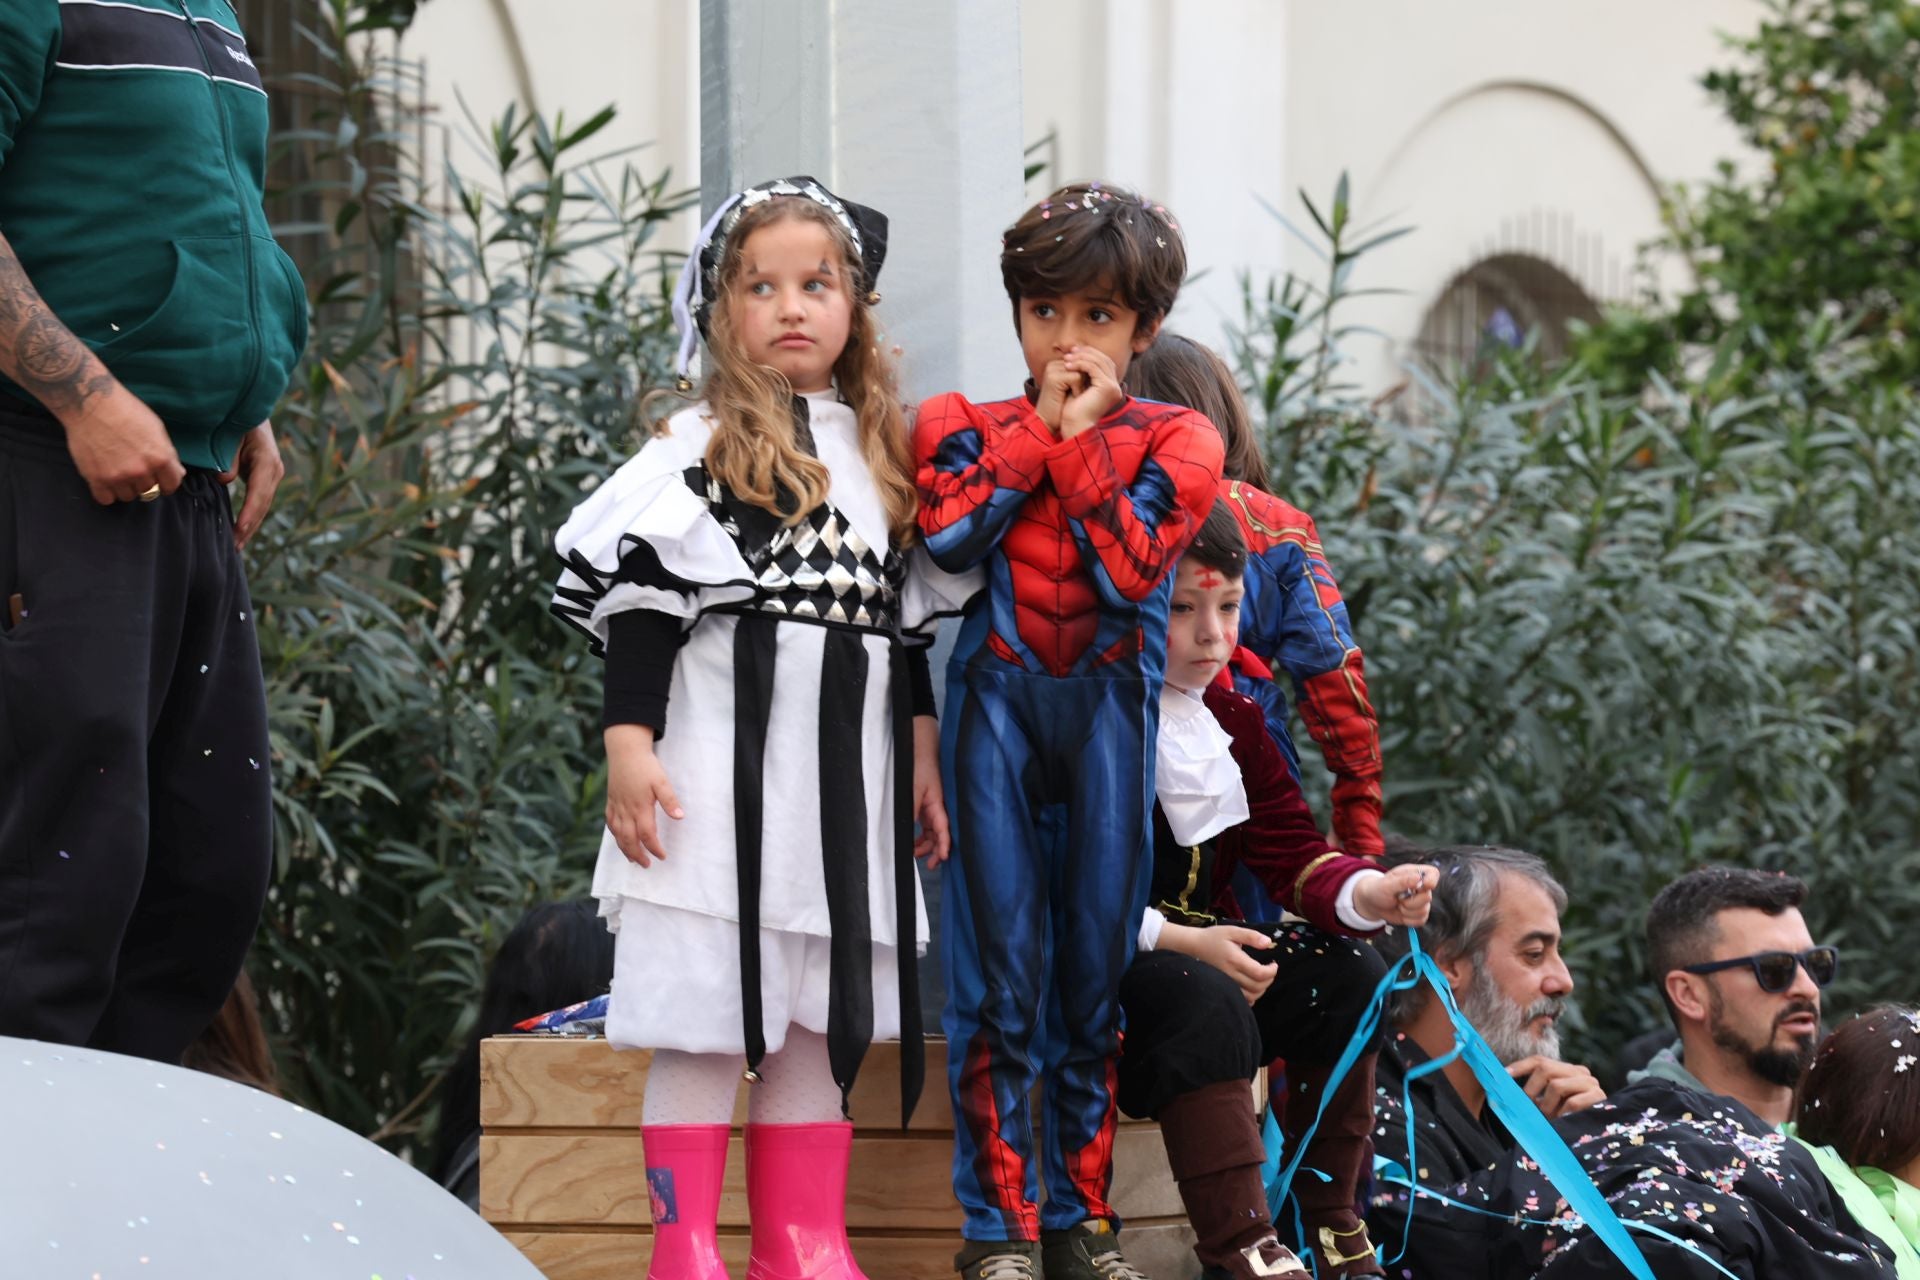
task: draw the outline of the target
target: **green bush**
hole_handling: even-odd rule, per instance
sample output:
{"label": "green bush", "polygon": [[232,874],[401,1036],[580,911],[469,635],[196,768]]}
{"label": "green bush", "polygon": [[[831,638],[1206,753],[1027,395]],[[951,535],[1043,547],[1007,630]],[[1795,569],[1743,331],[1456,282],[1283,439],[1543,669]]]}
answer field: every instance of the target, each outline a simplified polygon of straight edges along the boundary
{"label": "green bush", "polygon": [[1341,313],[1353,267],[1344,187],[1321,224],[1330,266],[1324,285],[1291,278],[1246,291],[1246,322],[1235,354],[1273,463],[1275,490],[1314,514],[1349,601],[1382,725],[1388,827],[1428,843],[1501,842],[1548,856],[1571,890],[1567,946],[1582,991],[1574,1046],[1597,1056],[1660,1019],[1638,933],[1649,898],[1680,871],[1713,859],[1792,871],[1813,883],[1813,928],[1848,951],[1837,1004],[1913,995],[1900,963],[1904,931],[1920,914],[1920,643],[1920,542],[1920,409],[1905,388],[1861,380],[1860,360],[1834,332],[1803,334],[1811,358],[1783,371],[1740,343],[1768,339],[1736,331],[1693,377],[1620,396],[1586,368],[1543,369],[1529,350],[1494,352],[1453,385],[1416,369],[1425,410],[1417,423],[1340,385]]}
{"label": "green bush", "polygon": [[599,665],[545,611],[556,569],[548,542],[589,476],[603,475],[633,450],[636,389],[662,379],[670,352],[664,256],[652,235],[684,200],[619,157],[582,159],[611,110],[576,126],[515,114],[474,132],[486,159],[484,185],[449,171],[436,191],[419,174],[416,69],[352,38],[366,14],[344,0],[314,9],[330,73],[303,82],[313,116],[282,142],[300,150],[332,217],[307,235],[324,250],[310,278],[317,318],[311,350],[276,418],[289,475],[249,559],[268,684],[276,782],[276,872],[254,965],[291,1093],[337,1121],[407,1149],[475,1005],[486,962],[507,928],[532,902],[583,893],[602,831],[604,776],[598,746]]}
{"label": "green bush", "polygon": [[1906,0],[1767,0],[1765,16],[1752,34],[1728,41],[1739,61],[1704,75],[1701,84],[1751,150],[1743,163],[1723,162],[1709,181],[1675,186],[1662,206],[1667,232],[1657,249],[1680,255],[1694,282],[1672,307],[1659,302],[1618,313],[1584,341],[1593,369],[1623,390],[1670,366],[1675,341],[1710,345],[1738,333],[1742,368],[1757,377],[1772,367],[1801,368],[1816,355],[1846,354],[1871,379],[1920,385],[1920,78],[1920,8]]}

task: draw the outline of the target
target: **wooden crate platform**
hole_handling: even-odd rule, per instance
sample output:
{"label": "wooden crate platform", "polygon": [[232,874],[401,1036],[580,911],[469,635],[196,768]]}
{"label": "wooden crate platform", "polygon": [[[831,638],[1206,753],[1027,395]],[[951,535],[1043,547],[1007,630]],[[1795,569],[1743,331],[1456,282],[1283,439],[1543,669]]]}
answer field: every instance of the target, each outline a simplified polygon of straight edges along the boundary
{"label": "wooden crate platform", "polygon": [[[649,1052],[616,1052],[604,1040],[566,1037],[499,1037],[481,1047],[481,1211],[552,1280],[630,1280],[643,1274],[650,1246],[650,1207],[639,1128]],[[951,1276],[961,1216],[951,1190],[952,1116],[939,1069],[945,1045],[928,1041],[929,1083],[908,1131],[898,1127],[898,1045],[875,1044],[863,1066],[853,1100],[856,1131],[847,1200],[848,1225],[857,1258],[872,1280],[932,1280]],[[1116,1144],[1113,1202],[1125,1222],[1124,1246],[1135,1263],[1159,1278],[1195,1275],[1190,1230],[1168,1169],[1157,1125],[1123,1119]],[[737,1134],[729,1151],[720,1215],[723,1250],[736,1274],[743,1272],[749,1240],[742,1146]],[[745,1123],[747,1090],[741,1089],[735,1126]]]}

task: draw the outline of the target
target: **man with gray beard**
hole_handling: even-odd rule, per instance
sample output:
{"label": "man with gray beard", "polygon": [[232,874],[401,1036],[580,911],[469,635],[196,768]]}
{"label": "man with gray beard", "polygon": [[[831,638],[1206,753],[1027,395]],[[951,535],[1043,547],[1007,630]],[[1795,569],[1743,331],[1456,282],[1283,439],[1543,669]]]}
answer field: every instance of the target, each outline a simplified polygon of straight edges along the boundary
{"label": "man with gray beard", "polygon": [[[1416,861],[1435,866],[1440,874],[1428,921],[1418,932],[1423,946],[1447,976],[1456,1002],[1508,1070],[1550,1119],[1573,1113],[1604,1099],[1604,1092],[1588,1068],[1561,1060],[1557,1022],[1575,985],[1560,954],[1560,918],[1567,896],[1542,860],[1532,854],[1495,846],[1461,846],[1430,850],[1390,847],[1387,862]],[[1410,1071],[1452,1050],[1453,1029],[1441,1001],[1424,984],[1393,995],[1377,1070],[1375,1156],[1407,1169],[1410,1155],[1406,1103],[1411,1101],[1415,1120],[1413,1174],[1423,1186],[1444,1187],[1460,1183],[1509,1156],[1515,1143],[1486,1103],[1485,1090],[1461,1060],[1407,1082]],[[1393,1256],[1405,1229],[1408,1201],[1404,1194],[1382,1185],[1366,1212],[1371,1236]],[[1408,951],[1403,932],[1375,942],[1391,966]],[[1418,1210],[1423,1221],[1437,1209],[1424,1201]]]}

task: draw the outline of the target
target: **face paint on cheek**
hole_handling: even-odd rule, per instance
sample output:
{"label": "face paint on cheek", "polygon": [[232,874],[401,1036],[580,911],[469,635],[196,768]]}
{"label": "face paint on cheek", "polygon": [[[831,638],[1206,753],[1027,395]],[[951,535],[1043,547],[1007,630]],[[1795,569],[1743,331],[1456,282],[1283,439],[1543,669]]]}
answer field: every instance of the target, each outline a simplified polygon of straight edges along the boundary
{"label": "face paint on cheek", "polygon": [[1214,589],[1223,585],[1224,580],[1219,572],[1211,568],[1201,568],[1198,577],[1198,585],[1204,589]]}

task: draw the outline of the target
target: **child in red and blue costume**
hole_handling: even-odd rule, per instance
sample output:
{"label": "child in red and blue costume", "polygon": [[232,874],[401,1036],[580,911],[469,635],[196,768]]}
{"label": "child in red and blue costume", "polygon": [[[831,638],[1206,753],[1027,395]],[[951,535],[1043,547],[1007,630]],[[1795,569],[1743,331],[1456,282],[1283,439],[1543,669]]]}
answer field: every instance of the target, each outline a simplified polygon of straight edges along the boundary
{"label": "child in red and blue costume", "polygon": [[[1123,1112],[1158,1121],[1207,1280],[1337,1280],[1383,1275],[1355,1205],[1371,1164],[1375,1053],[1365,1050],[1336,1084],[1333,1072],[1386,968],[1371,948],[1353,940],[1388,926],[1424,924],[1437,871],[1412,864],[1387,872],[1328,847],[1255,701],[1232,688],[1249,553],[1232,510],[1221,500],[1184,556],[1174,578],[1158,756],[1155,866],[1137,954],[1120,989],[1128,1027],[1117,1092]],[[1287,1157],[1303,1159],[1276,1234],[1261,1173],[1266,1153],[1247,1085],[1260,1063],[1285,1056],[1289,1082],[1280,1123]],[[1251,872],[1265,893],[1301,918],[1282,924],[1245,925],[1228,889],[1235,871]],[[1297,1227],[1299,1253],[1313,1255],[1312,1273],[1281,1241]]]}
{"label": "child in red and blue costume", "polygon": [[[1072,1280],[1138,1276],[1119,1255],[1109,1190],[1116,1121],[1114,1070],[1121,1024],[1117,988],[1131,956],[1150,866],[1154,748],[1164,667],[1170,570],[1216,500],[1223,454],[1219,434],[1194,411],[1131,399],[1121,387],[1132,358],[1150,345],[1186,274],[1179,229],[1165,211],[1122,190],[1091,183],[1066,187],[1024,214],[1005,236],[1001,265],[1031,381],[1024,396],[979,406],[954,393],[924,403],[915,429],[923,542],[935,563],[949,572],[984,570],[985,587],[968,602],[951,664],[942,754],[956,854],[943,891],[949,1080],[956,1118],[955,1191],[966,1213],[958,1269],[965,1280],[1037,1278]],[[1028,1098],[1044,1074],[1047,1206],[1040,1211]]]}
{"label": "child in red and blue costume", "polygon": [[1234,688],[1258,702],[1297,782],[1301,766],[1288,723],[1288,698],[1277,677],[1290,678],[1303,721],[1334,776],[1331,798],[1334,843],[1350,855],[1378,858],[1384,849],[1380,833],[1382,761],[1377,720],[1366,685],[1362,653],[1352,634],[1345,604],[1311,516],[1268,492],[1265,466],[1237,381],[1222,359],[1206,346],[1178,334],[1161,333],[1133,365],[1128,383],[1136,395],[1194,408],[1220,429],[1226,452],[1221,496],[1232,511],[1249,547],[1239,643],[1258,661],[1236,663]]}

